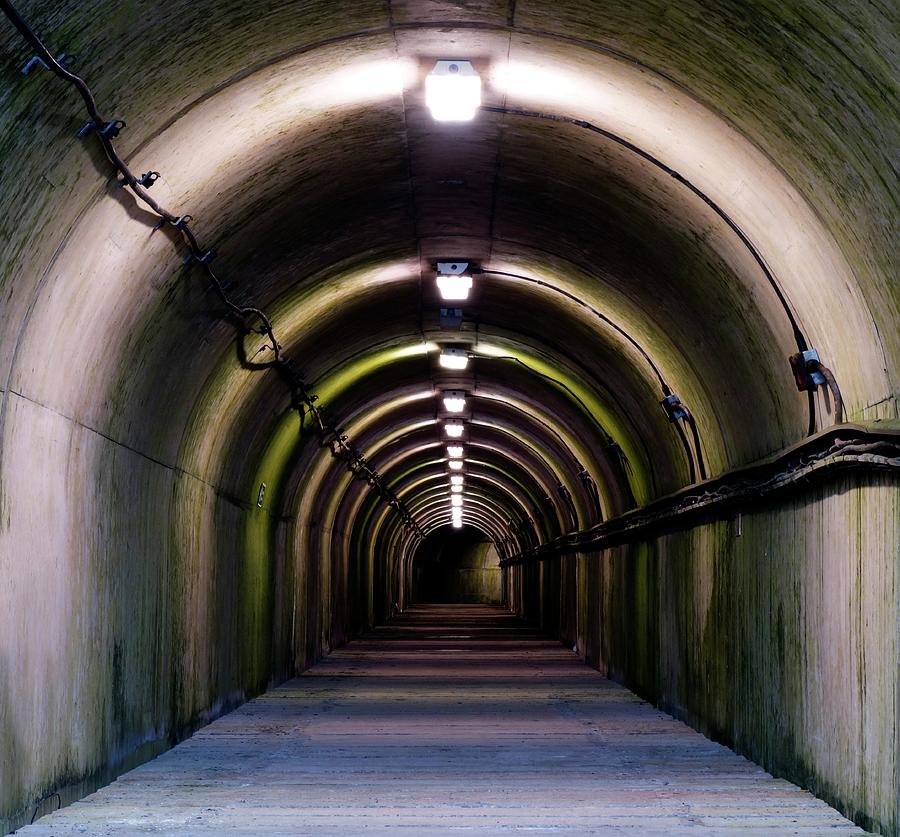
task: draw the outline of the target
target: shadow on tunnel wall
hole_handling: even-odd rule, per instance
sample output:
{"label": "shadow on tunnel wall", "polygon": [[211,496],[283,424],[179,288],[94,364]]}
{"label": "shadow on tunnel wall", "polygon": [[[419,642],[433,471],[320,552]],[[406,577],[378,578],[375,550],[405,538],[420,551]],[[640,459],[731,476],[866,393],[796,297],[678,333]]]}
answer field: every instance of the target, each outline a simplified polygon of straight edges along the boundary
{"label": "shadow on tunnel wall", "polygon": [[434,532],[422,542],[414,558],[413,567],[413,602],[418,603],[475,603],[502,604],[502,572],[499,565],[499,557],[493,544],[479,531],[467,527],[458,531],[445,527]]}

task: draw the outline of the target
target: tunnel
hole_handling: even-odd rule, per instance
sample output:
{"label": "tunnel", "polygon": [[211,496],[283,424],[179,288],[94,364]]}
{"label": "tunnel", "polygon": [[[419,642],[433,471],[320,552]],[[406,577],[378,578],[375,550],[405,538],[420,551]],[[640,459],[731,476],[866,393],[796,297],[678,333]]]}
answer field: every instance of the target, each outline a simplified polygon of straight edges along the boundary
{"label": "tunnel", "polygon": [[[623,794],[596,802],[628,772],[645,777],[630,834],[759,827],[754,833],[900,833],[900,385],[898,10],[890,4],[798,0],[268,0],[264,1],[0,0],[0,253],[0,833],[111,834],[164,833],[226,833],[243,814],[209,790],[172,809],[165,800],[186,760],[209,761],[192,788],[227,768],[234,788],[249,780],[252,747],[291,747],[291,758],[259,757],[266,792],[235,791],[260,819],[242,833],[318,833],[442,833],[453,824],[487,833],[614,833]],[[365,794],[353,771],[407,757],[404,780],[377,786],[395,806],[343,821],[330,794]],[[723,766],[761,785],[727,816],[688,795],[741,793]],[[433,774],[453,790],[440,806],[421,783]],[[667,795],[659,775],[705,770]],[[292,789],[290,826],[277,819],[279,786]],[[144,775],[155,779],[141,803],[122,802]]]}

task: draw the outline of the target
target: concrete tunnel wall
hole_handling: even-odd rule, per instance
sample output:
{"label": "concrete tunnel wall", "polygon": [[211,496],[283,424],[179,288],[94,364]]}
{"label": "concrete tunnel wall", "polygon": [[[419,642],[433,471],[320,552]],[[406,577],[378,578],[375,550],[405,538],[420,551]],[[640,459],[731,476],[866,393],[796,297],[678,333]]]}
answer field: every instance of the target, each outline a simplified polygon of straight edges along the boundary
{"label": "concrete tunnel wall", "polygon": [[[74,52],[105,113],[128,121],[118,146],[136,171],[159,170],[153,197],[191,215],[240,301],[253,300],[271,315],[281,344],[325,407],[430,532],[448,522],[434,479],[445,471],[435,393],[449,382],[434,362],[440,344],[466,346],[476,371],[460,381],[470,393],[471,522],[512,553],[643,505],[692,482],[682,440],[659,408],[660,384],[637,345],[695,416],[711,476],[776,453],[807,434],[808,399],[795,388],[786,358],[798,349],[786,309],[841,383],[847,420],[867,428],[896,426],[900,347],[896,209],[896,26],[890,8],[816,2],[687,3],[631,2],[270,2],[263,10],[240,3],[23,2],[17,5],[56,53]],[[227,318],[197,268],[184,268],[182,239],[119,187],[94,138],[74,139],[85,118],[75,92],[48,73],[19,74],[31,51],[0,19],[0,154],[5,163],[0,198],[0,826],[15,828],[58,789],[70,800],[313,661],[406,603],[417,536],[365,483],[353,479],[301,421],[260,337]],[[741,541],[721,522],[603,552],[506,570],[510,605],[576,644],[594,665],[884,833],[897,833],[897,482],[885,477],[835,485],[745,517]],[[434,125],[422,104],[421,77],[448,50],[476,61],[490,108],[464,129]],[[440,326],[432,263],[450,255],[530,279],[482,276],[459,332]],[[713,205],[720,207],[758,251],[787,301],[783,307],[759,263]],[[821,389],[813,398],[818,429],[834,422],[833,405]],[[748,660],[740,676],[726,665],[737,644]],[[578,474],[583,469],[598,488],[596,501]],[[768,655],[773,624],[780,652]]]}
{"label": "concrete tunnel wall", "polygon": [[875,475],[837,478],[779,504],[750,509],[735,517],[605,550],[509,570],[515,606],[576,647],[589,663],[655,704],[781,776],[806,787],[876,834],[895,834],[898,814],[898,649],[897,560],[900,544],[896,525],[886,531],[877,524],[900,517],[896,479]]}

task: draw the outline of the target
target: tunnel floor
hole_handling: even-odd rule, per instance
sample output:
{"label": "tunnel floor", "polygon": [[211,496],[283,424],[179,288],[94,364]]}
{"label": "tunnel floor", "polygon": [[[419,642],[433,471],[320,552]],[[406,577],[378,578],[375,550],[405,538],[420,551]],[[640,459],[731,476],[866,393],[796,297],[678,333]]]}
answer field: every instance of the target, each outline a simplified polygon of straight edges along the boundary
{"label": "tunnel floor", "polygon": [[819,799],[707,739],[596,673],[568,649],[530,630],[504,610],[491,606],[431,605],[412,608],[394,622],[337,651],[305,673],[210,724],[183,743],[90,796],[17,832],[29,835],[140,834],[350,835],[400,832],[417,836],[463,832],[549,834],[670,834],[739,832],[757,834],[865,834]]}

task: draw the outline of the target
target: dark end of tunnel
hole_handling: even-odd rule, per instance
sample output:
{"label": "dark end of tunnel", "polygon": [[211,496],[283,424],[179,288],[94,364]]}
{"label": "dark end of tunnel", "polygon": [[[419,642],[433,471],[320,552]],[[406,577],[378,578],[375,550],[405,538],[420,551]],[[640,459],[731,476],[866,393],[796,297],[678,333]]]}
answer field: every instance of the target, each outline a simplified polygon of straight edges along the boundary
{"label": "dark end of tunnel", "polygon": [[505,604],[502,575],[497,552],[493,542],[480,530],[472,526],[464,526],[460,529],[444,526],[429,534],[418,547],[414,555],[412,567],[412,604],[434,603],[487,604]]}

